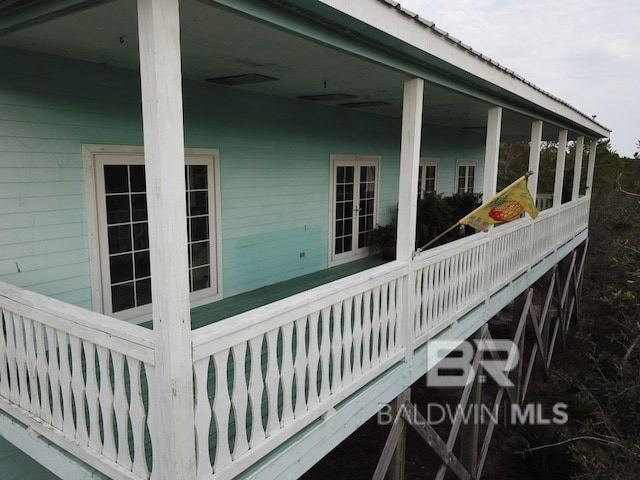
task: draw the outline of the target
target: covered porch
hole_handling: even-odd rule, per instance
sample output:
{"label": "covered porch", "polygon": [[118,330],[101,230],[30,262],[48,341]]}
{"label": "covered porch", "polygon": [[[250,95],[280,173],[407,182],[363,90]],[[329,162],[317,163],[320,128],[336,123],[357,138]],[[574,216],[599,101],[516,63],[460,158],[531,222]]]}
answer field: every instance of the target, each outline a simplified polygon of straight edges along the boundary
{"label": "covered porch", "polygon": [[[586,239],[596,140],[605,129],[536,88],[519,97],[512,83],[526,84],[437,30],[385,2],[371,2],[366,12],[348,2],[139,1],[45,3],[4,17],[0,41],[12,73],[0,81],[23,104],[12,107],[14,131],[0,160],[16,171],[15,179],[36,171],[48,189],[77,189],[52,210],[25,211],[19,200],[46,205],[51,195],[17,192],[16,223],[26,215],[45,223],[50,215],[77,225],[84,261],[49,269],[57,253],[22,254],[0,285],[0,404],[8,419],[0,427],[40,453],[43,439],[58,447],[37,460],[59,471],[60,455],[83,462],[76,475],[87,471],[116,479],[258,478],[265,468],[302,474],[332,444],[317,445],[340,417],[352,413],[351,431],[367,419],[363,413],[388,400],[431,366],[421,352],[435,335],[452,335],[459,340]],[[534,222],[527,218],[415,255],[416,203],[419,190],[426,184],[426,167],[435,164],[441,192],[477,191],[490,198],[495,192],[500,139],[531,139],[530,170],[538,171],[540,143],[544,140],[560,140],[554,201]],[[375,223],[391,219],[388,210],[397,208],[397,261],[381,264],[367,257],[367,234]],[[572,200],[564,205],[561,198],[567,140],[577,140]],[[37,275],[49,276],[42,293],[68,280],[80,284],[76,297],[31,292]],[[407,38],[393,38],[388,32],[417,32],[434,38],[445,52],[436,54]],[[143,326],[115,318],[148,305],[153,321]],[[591,140],[586,190],[580,189],[584,140]],[[216,214],[207,220],[206,239],[193,237],[205,210]],[[44,70],[40,79],[39,65],[64,65],[64,75]],[[43,143],[50,157],[39,158],[42,132],[54,132]],[[70,203],[81,220],[68,221],[64,205]],[[45,269],[22,272],[26,260]],[[129,291],[134,303],[113,301]],[[148,246],[134,232],[148,229]],[[145,213],[133,204],[146,195]],[[383,379],[387,387],[366,398]],[[537,183],[535,175],[528,180],[534,197]],[[149,275],[127,276],[148,267]],[[303,452],[292,460],[281,452]],[[148,264],[137,264],[138,257],[148,255]],[[42,91],[51,80],[53,93]]]}
{"label": "covered porch", "polygon": [[[385,389],[365,411],[391,399],[431,367],[422,349],[431,338],[463,339],[470,333],[586,240],[589,202],[587,197],[547,211],[535,222],[525,218],[497,229],[493,235],[476,234],[461,241],[421,253],[409,262],[395,260],[258,307],[241,302],[250,296],[254,303],[273,299],[270,294],[283,295],[279,287],[228,302],[226,313],[201,307],[192,313],[202,322],[191,334],[195,399],[193,426],[196,436],[196,478],[260,477],[262,469],[292,468],[301,473],[323,456],[310,432],[322,431],[347,412],[331,420],[345,405],[358,411],[371,388],[385,378]],[[16,420],[2,422],[22,422],[38,435],[65,451],[111,478],[149,478],[154,464],[157,424],[164,411],[153,402],[156,389],[153,332],[2,283],[0,290],[2,317],[0,388],[2,409]],[[297,467],[284,461],[282,451],[309,449],[303,457],[290,459]],[[297,291],[321,280],[320,274],[290,284]],[[348,424],[354,429],[369,417],[356,417]],[[48,466],[58,463],[53,455],[39,460]],[[412,374],[386,376],[399,368]],[[218,317],[248,309],[220,322]]]}

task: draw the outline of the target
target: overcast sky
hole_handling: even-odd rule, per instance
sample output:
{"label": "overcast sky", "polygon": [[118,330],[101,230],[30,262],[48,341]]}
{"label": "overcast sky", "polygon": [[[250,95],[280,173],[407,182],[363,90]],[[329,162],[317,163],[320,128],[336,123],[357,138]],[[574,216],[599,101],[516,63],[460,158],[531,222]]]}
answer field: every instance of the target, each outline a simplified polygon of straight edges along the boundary
{"label": "overcast sky", "polygon": [[554,95],[562,99],[589,116],[597,115],[596,121],[613,131],[611,135],[612,146],[620,155],[633,156],[640,134],[640,0],[501,0],[399,0],[404,7],[433,22],[440,28]]}

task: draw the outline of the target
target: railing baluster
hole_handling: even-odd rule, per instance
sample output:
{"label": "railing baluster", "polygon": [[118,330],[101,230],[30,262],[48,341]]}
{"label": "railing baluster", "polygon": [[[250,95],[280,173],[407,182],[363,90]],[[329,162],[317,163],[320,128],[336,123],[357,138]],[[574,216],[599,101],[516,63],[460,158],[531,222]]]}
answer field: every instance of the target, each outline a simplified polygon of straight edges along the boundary
{"label": "railing baluster", "polygon": [[130,416],[133,444],[133,459],[132,472],[139,477],[145,479],[149,477],[149,472],[146,460],[145,432],[146,418],[142,392],[143,388],[141,374],[141,363],[139,360],[127,357],[127,362],[129,369],[129,379],[131,400],[130,401]]}
{"label": "railing baluster", "polygon": [[310,410],[319,404],[318,373],[320,366],[320,339],[318,335],[318,331],[320,312],[314,312],[308,317],[309,325],[309,342],[308,365],[308,396],[307,405]]}
{"label": "railing baluster", "polygon": [[279,329],[273,329],[267,333],[266,337],[267,351],[267,363],[265,383],[267,395],[267,418],[266,435],[269,436],[280,427],[280,422],[278,408],[278,394],[280,375],[278,364],[278,356],[277,349]]}
{"label": "railing baluster", "polygon": [[85,399],[85,386],[83,374],[83,365],[81,351],[81,342],[80,338],[74,335],[70,335],[69,338],[71,350],[71,382],[75,409],[76,429],[76,440],[85,445],[88,441],[88,434],[86,422]]}
{"label": "railing baluster", "polygon": [[364,292],[363,299],[363,359],[362,370],[367,371],[371,368],[372,328],[371,315],[372,293],[371,289]]}
{"label": "railing baluster", "polygon": [[253,337],[249,342],[250,357],[251,365],[249,382],[250,382],[248,391],[251,407],[252,427],[251,431],[250,444],[252,448],[265,439],[266,434],[263,426],[262,401],[264,386],[262,374],[262,367],[263,363],[262,352],[263,336]]}
{"label": "railing baluster", "polygon": [[379,346],[380,338],[380,303],[381,287],[374,287],[372,294],[372,304],[371,336],[372,339],[371,344],[371,366],[377,366],[380,361],[379,355],[380,345]]}
{"label": "railing baluster", "polygon": [[214,474],[225,467],[232,462],[229,441],[229,429],[228,421],[230,412],[231,404],[229,396],[228,383],[227,379],[229,350],[226,349],[213,355],[215,370],[215,391],[213,409],[216,425],[216,444],[214,466]]}
{"label": "railing baluster", "polygon": [[295,419],[307,411],[306,392],[306,383],[308,378],[307,371],[309,365],[306,344],[306,339],[309,334],[307,330],[307,317],[303,317],[295,320],[296,342],[296,353],[294,363],[294,368],[296,383],[296,399],[294,411]]}
{"label": "railing baluster", "polygon": [[75,428],[73,415],[71,382],[70,355],[68,341],[68,334],[57,330],[57,336],[59,352],[59,361],[60,373],[59,378],[62,401],[63,413],[63,431],[71,437],[75,436]]}
{"label": "railing baluster", "polygon": [[98,383],[96,373],[96,361],[95,344],[88,341],[83,341],[86,363],[86,384],[85,393],[87,404],[87,408],[89,419],[89,438],[88,443],[91,448],[99,452],[102,448],[102,442],[100,434],[100,419],[99,414],[100,408]]}
{"label": "railing baluster", "polygon": [[[97,346],[97,350],[100,376],[99,401],[102,420],[103,442],[102,449],[102,454],[112,461],[116,461],[117,455],[114,433],[114,422],[113,399],[111,368],[109,357],[110,355],[109,350],[101,346]],[[157,415],[161,415],[160,411]]]}
{"label": "railing baluster", "polygon": [[249,448],[247,433],[248,387],[245,373],[246,363],[247,344],[243,342],[233,347],[233,356],[234,360],[233,367],[233,384],[232,403],[234,408],[235,418],[235,441],[233,449],[233,458],[236,458],[244,454]]}
{"label": "railing baluster", "polygon": [[[36,363],[38,382],[40,389],[40,416],[45,423],[52,423],[52,415],[49,397],[49,391],[50,387],[49,382],[47,355],[45,341],[44,326],[38,322],[34,322],[36,346]],[[2,345],[0,345],[0,350],[2,349]]]}
{"label": "railing baluster", "polygon": [[362,309],[363,295],[360,293],[354,297],[353,306],[354,323],[353,332],[353,378],[356,379],[360,377],[362,373],[363,334],[362,327]]}
{"label": "railing baluster", "polygon": [[209,439],[212,414],[212,410],[207,390],[208,384],[210,357],[207,357],[194,363],[195,410],[194,410],[196,445],[196,475],[198,480],[206,479],[213,473],[213,469],[210,459],[210,446]]}
{"label": "railing baluster", "polygon": [[389,323],[388,314],[388,285],[384,285],[381,287],[380,314],[380,348],[379,355],[381,359],[387,358],[387,350],[388,328]]}
{"label": "railing baluster", "polygon": [[331,324],[332,331],[331,348],[331,358],[330,367],[332,371],[331,380],[331,393],[333,393],[342,387],[342,324],[343,318],[342,303],[332,305],[331,314],[332,321]]}
{"label": "railing baluster", "polygon": [[320,341],[320,362],[321,370],[319,394],[319,401],[322,402],[328,398],[330,394],[330,378],[329,374],[330,356],[330,349],[331,345],[330,338],[330,315],[331,307],[325,307],[321,313],[321,329],[322,331]]}
{"label": "railing baluster", "polygon": [[117,463],[127,469],[131,469],[132,463],[129,446],[128,427],[129,413],[129,408],[125,388],[125,360],[124,355],[118,352],[112,352],[111,356],[113,364],[114,382],[114,410],[116,422],[118,444],[117,447],[117,455],[116,459]]}
{"label": "railing baluster", "polygon": [[282,363],[280,375],[280,381],[282,389],[282,417],[281,422],[285,425],[290,423],[294,419],[293,410],[293,386],[294,377],[293,352],[293,333],[294,323],[288,323],[282,327]]}
{"label": "railing baluster", "polygon": [[354,328],[352,324],[354,320],[353,311],[353,299],[350,297],[343,302],[343,327],[342,346],[343,350],[342,354],[343,362],[343,383],[346,384],[350,383],[353,379],[352,351],[353,343],[353,336],[352,332]]}

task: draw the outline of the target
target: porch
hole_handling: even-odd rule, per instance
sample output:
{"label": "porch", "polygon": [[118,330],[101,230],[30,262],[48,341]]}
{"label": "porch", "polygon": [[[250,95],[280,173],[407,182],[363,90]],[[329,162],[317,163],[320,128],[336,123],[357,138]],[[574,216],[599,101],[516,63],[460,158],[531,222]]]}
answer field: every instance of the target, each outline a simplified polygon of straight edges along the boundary
{"label": "porch", "polygon": [[[290,468],[301,473],[376,411],[377,405],[391,399],[432,367],[422,350],[427,341],[437,335],[462,341],[517,295],[587,238],[589,200],[588,196],[542,212],[534,223],[527,217],[499,227],[489,234],[477,234],[454,243],[423,252],[410,261],[393,261],[308,289],[322,278],[319,274],[291,284],[299,293],[274,287],[230,302],[223,309],[195,310],[191,345],[193,357],[197,478],[257,478],[267,470]],[[3,335],[0,339],[0,407],[26,428],[23,435],[38,443],[38,435],[110,478],[149,479],[154,466],[152,451],[163,412],[154,405],[154,343],[151,331],[8,285],[0,284]],[[347,413],[351,419],[325,446],[319,447],[317,431],[336,429]],[[362,403],[372,388],[380,388],[375,402]],[[324,272],[333,276],[346,272],[346,266]],[[285,461],[286,453],[294,447],[298,455]],[[367,261],[348,267],[358,269],[372,266]],[[285,297],[258,307],[262,300],[274,300],[273,295]],[[244,303],[250,297],[256,304]]]}

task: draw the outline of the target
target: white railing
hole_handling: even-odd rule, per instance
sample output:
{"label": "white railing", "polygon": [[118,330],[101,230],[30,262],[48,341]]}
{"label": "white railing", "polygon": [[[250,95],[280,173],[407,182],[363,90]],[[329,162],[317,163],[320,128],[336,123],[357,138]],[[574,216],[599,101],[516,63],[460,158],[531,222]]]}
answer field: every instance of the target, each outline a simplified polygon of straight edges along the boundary
{"label": "white railing", "polygon": [[194,331],[193,349],[196,396],[197,478],[231,478],[307,425],[328,412],[339,402],[403,358],[404,333],[400,328],[409,269],[407,265],[396,262],[375,268]]}
{"label": "white railing", "polygon": [[487,261],[489,238],[485,234],[468,237],[452,244],[444,245],[425,252],[415,257],[412,268],[415,281],[413,326],[414,330],[414,342],[421,343],[455,321],[469,305],[474,305],[483,300],[485,295],[485,268]]}
{"label": "white railing", "polygon": [[[402,360],[411,357],[412,351],[580,233],[588,224],[589,201],[588,197],[545,211],[534,222],[529,217],[421,253],[410,262],[391,262],[193,331],[193,356],[197,479],[233,478],[305,427],[330,412],[340,402]],[[149,411],[149,391],[153,391],[154,349],[151,331],[14,287],[0,283],[0,407],[41,435],[114,479],[147,479],[150,475],[150,456],[155,422],[161,422],[162,412]]]}
{"label": "white railing", "polygon": [[537,193],[536,198],[535,205],[536,203],[536,208],[540,211],[546,210],[552,208],[554,195],[553,193]]}
{"label": "white railing", "polygon": [[576,201],[566,204],[557,209],[541,212],[535,222],[528,217],[494,228],[489,234],[478,233],[454,243],[445,245],[423,252],[414,258],[411,268],[415,287],[412,320],[414,330],[413,347],[418,346],[488,298],[545,257],[570,240],[587,227],[590,203],[588,198],[582,198]]}
{"label": "white railing", "polygon": [[0,282],[0,406],[36,432],[114,479],[145,479],[149,478],[147,418],[148,414],[147,378],[151,378],[153,365],[153,345],[150,331]]}

